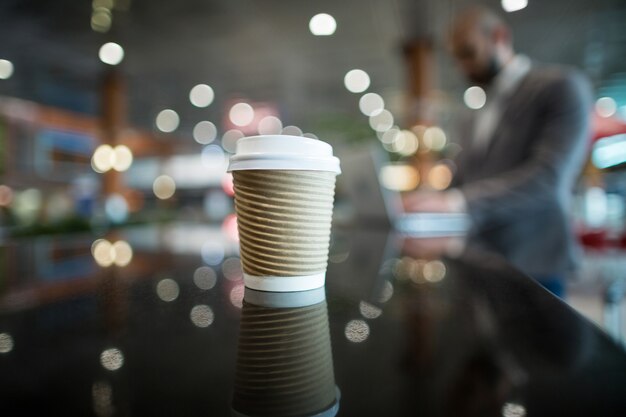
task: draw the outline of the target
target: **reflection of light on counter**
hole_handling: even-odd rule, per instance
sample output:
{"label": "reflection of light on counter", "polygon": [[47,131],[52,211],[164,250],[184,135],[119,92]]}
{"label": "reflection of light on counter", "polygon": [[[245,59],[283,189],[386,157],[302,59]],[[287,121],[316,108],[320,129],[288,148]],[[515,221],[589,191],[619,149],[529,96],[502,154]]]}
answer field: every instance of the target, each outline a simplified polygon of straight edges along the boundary
{"label": "reflection of light on counter", "polygon": [[8,333],[0,333],[0,354],[8,353],[12,351],[14,347],[14,342],[12,336]]}
{"label": "reflection of light on counter", "polygon": [[369,88],[370,82],[370,78],[368,74],[364,71],[360,69],[354,69],[347,72],[344,78],[344,84],[346,88],[349,91],[353,93],[359,93],[363,92]]}
{"label": "reflection of light on counter", "polygon": [[312,17],[309,22],[309,28],[311,33],[316,36],[328,36],[333,35],[335,31],[337,26],[334,17],[326,13],[320,13]]}
{"label": "reflection of light on counter", "polygon": [[447,138],[444,131],[440,128],[436,126],[432,126],[434,127],[429,127],[424,130],[422,138],[425,147],[434,151],[439,151],[443,149],[447,142]]}
{"label": "reflection of light on counter", "polygon": [[503,417],[522,417],[526,416],[526,410],[524,406],[515,403],[509,402],[510,403],[505,403],[502,409],[502,413]]}
{"label": "reflection of light on counter", "polygon": [[428,174],[428,182],[431,187],[436,190],[443,190],[448,188],[452,180],[452,173],[450,168],[446,164],[440,163],[431,168]]}
{"label": "reflection of light on counter", "polygon": [[231,281],[238,281],[243,279],[243,272],[240,257],[233,257],[225,260],[222,265],[222,271],[225,278]]}
{"label": "reflection of light on counter", "polygon": [[10,205],[13,200],[13,190],[9,187],[5,185],[0,185],[0,207],[5,207]]}
{"label": "reflection of light on counter", "polygon": [[110,384],[106,382],[101,381],[93,384],[92,387],[92,391],[93,405],[95,414],[101,417],[111,417],[114,413],[114,409],[112,403],[113,393]]}
{"label": "reflection of light on counter", "polygon": [[194,106],[203,108],[209,106],[213,102],[214,98],[214,92],[212,88],[208,85],[204,84],[198,84],[191,89],[189,95],[189,100]]}
{"label": "reflection of light on counter", "polygon": [[258,127],[258,133],[262,135],[276,134],[280,134],[282,130],[283,126],[281,120],[274,116],[267,116],[260,120]]}
{"label": "reflection of light on counter", "polygon": [[163,200],[171,198],[174,194],[176,190],[176,184],[174,180],[170,176],[166,175],[161,175],[154,180],[153,185],[153,191],[156,197]]}
{"label": "reflection of light on counter", "polygon": [[365,321],[361,320],[352,320],[348,322],[345,328],[344,333],[346,337],[350,342],[359,343],[364,341],[368,338],[370,334],[370,330],[369,326]]}
{"label": "reflection of light on counter", "polygon": [[422,274],[423,272],[424,279],[430,282],[436,282],[440,281],[445,277],[446,273],[446,268],[444,263],[438,260],[434,260],[426,263],[423,267]]}
{"label": "reflection of light on counter", "polygon": [[174,131],[178,128],[180,121],[179,115],[175,111],[171,109],[165,109],[158,113],[156,120],[156,125],[159,130],[166,133],[170,133]]}
{"label": "reflection of light on counter", "polygon": [[384,108],[385,104],[383,98],[379,94],[373,93],[366,93],[360,98],[359,103],[359,108],[362,113],[367,116],[372,116],[377,114],[381,112]]}
{"label": "reflection of light on counter", "polygon": [[240,102],[232,106],[229,112],[229,118],[232,123],[237,126],[243,127],[249,125],[253,121],[255,113],[253,107],[249,104],[244,102]]}
{"label": "reflection of light on counter", "polygon": [[122,353],[119,349],[115,348],[110,348],[103,351],[100,356],[100,362],[103,367],[108,370],[113,371],[120,369],[123,365],[124,361],[124,357]]}
{"label": "reflection of light on counter", "polygon": [[378,300],[379,302],[384,303],[385,303],[390,300],[393,295],[394,290],[393,286],[390,281],[385,281],[383,285],[383,287],[379,295]]}
{"label": "reflection of light on counter", "polygon": [[359,310],[361,314],[364,318],[370,319],[374,319],[379,317],[382,313],[382,309],[376,306],[366,302],[362,300],[359,304]]}
{"label": "reflection of light on counter", "polygon": [[206,266],[203,266],[196,269],[193,276],[193,280],[195,285],[200,289],[205,290],[209,290],[213,288],[216,284],[217,280],[217,276],[214,270],[210,267]]}
{"label": "reflection of light on counter", "polygon": [[223,261],[225,253],[223,243],[215,240],[211,240],[204,243],[201,250],[201,255],[205,263],[209,265],[219,265]]}
{"label": "reflection of light on counter", "polygon": [[193,131],[193,135],[194,139],[197,143],[204,144],[208,144],[214,141],[217,135],[217,130],[216,125],[209,121],[201,121],[195,125]]}
{"label": "reflection of light on counter", "polygon": [[214,319],[214,314],[211,308],[207,305],[195,305],[191,310],[190,314],[190,318],[193,324],[198,327],[204,328],[208,327],[213,323]]}
{"label": "reflection of light on counter", "polygon": [[298,136],[302,136],[303,132],[300,128],[296,126],[291,125],[283,128],[281,134],[283,135]]}
{"label": "reflection of light on counter", "polygon": [[239,238],[236,214],[231,213],[225,218],[222,224],[222,231],[225,237],[233,241],[239,241]]}
{"label": "reflection of light on counter", "polygon": [[481,108],[485,105],[486,101],[486,93],[481,87],[477,86],[472,86],[467,89],[464,93],[463,99],[465,104],[468,108],[476,110]]}
{"label": "reflection of light on counter", "polygon": [[243,284],[239,284],[234,287],[231,290],[229,295],[229,299],[233,306],[237,307],[238,308],[242,308],[243,304],[244,292],[244,286]]}
{"label": "reflection of light on counter", "polygon": [[415,189],[419,183],[419,175],[417,170],[413,166],[407,165],[394,164],[381,167],[379,175],[379,179],[381,183],[385,188],[396,191],[409,191]]}
{"label": "reflection of light on counter", "polygon": [[171,302],[177,299],[179,295],[180,291],[179,286],[175,280],[167,278],[158,282],[156,289],[157,295],[161,300],[167,302]]}

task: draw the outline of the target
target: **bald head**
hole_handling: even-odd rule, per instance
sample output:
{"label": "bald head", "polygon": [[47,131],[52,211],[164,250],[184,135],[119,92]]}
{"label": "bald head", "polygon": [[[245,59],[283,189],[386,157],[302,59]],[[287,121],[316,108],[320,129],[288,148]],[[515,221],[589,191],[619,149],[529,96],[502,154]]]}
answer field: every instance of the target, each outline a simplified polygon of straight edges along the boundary
{"label": "bald head", "polygon": [[455,18],[451,28],[450,39],[451,52],[464,74],[471,82],[483,85],[489,84],[501,69],[514,56],[510,31],[507,25],[492,11],[483,7],[475,6],[464,10]]}

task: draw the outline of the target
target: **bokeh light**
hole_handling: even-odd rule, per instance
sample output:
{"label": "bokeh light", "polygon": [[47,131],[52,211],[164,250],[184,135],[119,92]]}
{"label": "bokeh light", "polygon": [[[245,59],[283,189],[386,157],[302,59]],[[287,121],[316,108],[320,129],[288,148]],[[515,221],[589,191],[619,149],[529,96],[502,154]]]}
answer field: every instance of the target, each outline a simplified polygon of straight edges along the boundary
{"label": "bokeh light", "polygon": [[369,88],[370,82],[370,78],[368,74],[364,71],[360,69],[353,69],[346,73],[344,80],[344,84],[346,88],[349,91],[353,93],[359,93],[363,92]]}
{"label": "bokeh light", "polygon": [[468,108],[476,110],[482,108],[486,103],[486,93],[481,87],[477,86],[472,86],[467,89],[464,93],[463,99],[465,104]]}
{"label": "bokeh light", "polygon": [[382,309],[372,304],[368,303],[362,300],[359,304],[359,310],[362,316],[367,319],[374,319],[379,317],[382,313]]}
{"label": "bokeh light", "polygon": [[222,137],[222,146],[227,152],[232,153],[236,153],[236,144],[238,140],[244,137],[244,133],[239,130],[233,129],[225,132]]}
{"label": "bokeh light", "polygon": [[345,336],[348,341],[355,343],[360,343],[365,341],[369,337],[370,333],[370,329],[368,324],[363,320],[351,320],[346,324],[344,332]]}
{"label": "bokeh light", "polygon": [[319,140],[319,137],[316,135],[312,133],[305,133],[301,136],[313,139]]}
{"label": "bokeh light", "polygon": [[613,98],[609,97],[601,97],[596,101],[595,106],[595,110],[598,115],[605,118],[611,117],[616,114],[617,108],[617,103]]}
{"label": "bokeh light", "polygon": [[375,93],[366,93],[360,98],[359,103],[359,108],[362,113],[367,116],[372,116],[380,112],[384,109],[385,104],[383,98],[379,95]]}
{"label": "bokeh light", "polygon": [[124,56],[124,50],[121,45],[113,42],[108,42],[101,46],[99,53],[99,57],[102,62],[109,65],[118,65],[123,60]]}
{"label": "bokeh light", "polygon": [[124,222],[128,217],[128,204],[126,200],[123,195],[116,193],[108,195],[105,199],[105,211],[107,218],[113,222],[118,224]]}
{"label": "bokeh light", "polygon": [[14,66],[12,62],[8,60],[4,59],[0,59],[0,79],[9,79],[12,75],[14,71]]}
{"label": "bokeh light", "polygon": [[191,89],[189,95],[189,99],[192,104],[197,107],[204,108],[209,106],[213,102],[214,98],[214,92],[212,88],[208,85],[204,84],[198,84]]}
{"label": "bokeh light", "polygon": [[9,333],[3,332],[4,333],[0,333],[0,354],[4,354],[8,353],[12,351],[14,347],[14,342],[12,337]]}
{"label": "bokeh light", "polygon": [[378,301],[382,303],[386,303],[387,302],[392,298],[394,291],[394,289],[392,283],[388,281],[385,281],[381,290],[378,297]]}
{"label": "bokeh light", "polygon": [[420,177],[416,168],[410,165],[391,164],[381,167],[379,174],[379,179],[382,185],[389,190],[400,191],[410,191],[415,189],[419,184]]}
{"label": "bokeh light", "polygon": [[394,121],[393,115],[387,110],[383,110],[369,117],[369,123],[372,129],[378,132],[383,132],[388,130],[393,127]]}
{"label": "bokeh light", "polygon": [[121,267],[127,266],[131,261],[133,256],[133,252],[131,247],[129,243],[123,240],[119,240],[112,245],[113,256],[115,265]]}
{"label": "bokeh light", "polygon": [[430,261],[424,264],[422,269],[422,273],[425,280],[431,282],[439,282],[445,277],[446,273],[446,268],[444,263],[438,260],[433,260],[435,261]]}
{"label": "bokeh light", "polygon": [[229,294],[229,299],[232,305],[238,308],[242,308],[243,304],[244,292],[244,285],[242,284],[238,284],[232,288]]}
{"label": "bokeh light", "polygon": [[258,133],[262,135],[279,134],[281,133],[283,127],[282,123],[280,119],[274,116],[267,116],[260,120],[258,127]]}
{"label": "bokeh light", "polygon": [[236,104],[232,106],[229,112],[229,118],[232,123],[237,126],[243,127],[249,125],[253,121],[255,113],[253,108],[250,104],[243,102]]}
{"label": "bokeh light", "polygon": [[161,175],[154,180],[153,185],[153,191],[156,197],[163,200],[171,198],[174,194],[176,190],[176,185],[174,180],[169,176],[165,175]]}
{"label": "bokeh light", "polygon": [[501,0],[501,4],[504,11],[509,12],[513,12],[521,10],[527,7],[528,3],[528,0]]}
{"label": "bokeh light", "polygon": [[174,279],[166,278],[161,280],[157,283],[156,290],[157,296],[163,301],[167,302],[171,302],[177,299],[179,295],[180,291],[178,283]]}
{"label": "bokeh light", "polygon": [[303,132],[300,128],[296,126],[291,125],[289,126],[284,127],[281,133],[283,135],[298,136],[302,136]]}
{"label": "bokeh light", "polygon": [[527,413],[526,409],[523,405],[510,402],[508,402],[503,405],[502,410],[502,417],[525,417]]}
{"label": "bokeh light", "polygon": [[417,151],[419,146],[419,142],[417,137],[412,131],[408,130],[401,130],[392,145],[395,152],[403,156],[408,156],[413,155]]}
{"label": "bokeh light", "polygon": [[208,144],[214,141],[217,135],[217,129],[214,123],[207,121],[201,121],[194,126],[193,132],[193,136],[195,141],[201,144]]}
{"label": "bokeh light", "polygon": [[165,133],[170,133],[174,131],[178,128],[180,121],[179,115],[174,110],[170,109],[165,109],[158,113],[156,120],[156,125],[159,130]]}
{"label": "bokeh light", "polygon": [[13,191],[9,186],[5,185],[0,185],[0,207],[5,207],[10,205],[13,200]]}
{"label": "bokeh light", "polygon": [[231,281],[238,281],[243,279],[243,272],[240,258],[236,257],[232,257],[234,258],[229,258],[224,261],[222,265],[222,272],[225,278]]}
{"label": "bokeh light", "polygon": [[91,251],[95,261],[99,266],[103,267],[107,267],[113,264],[115,259],[115,255],[112,244],[108,241],[104,239],[98,239],[92,244]]}
{"label": "bokeh light", "polygon": [[205,242],[202,246],[201,251],[201,255],[204,262],[209,265],[218,265],[224,260],[225,252],[224,246],[222,242],[217,240],[211,240]]}
{"label": "bokeh light", "polygon": [[447,164],[443,163],[439,163],[432,167],[428,173],[428,183],[433,189],[438,190],[443,190],[448,188],[452,180],[452,172],[450,168]]}
{"label": "bokeh light", "polygon": [[113,149],[112,168],[119,172],[123,172],[129,169],[132,164],[133,160],[133,155],[131,151],[127,146],[123,145],[118,145]]}
{"label": "bokeh light", "polygon": [[109,171],[112,167],[115,160],[115,155],[113,149],[110,145],[105,145],[97,147],[92,157],[92,162],[91,160],[92,167],[95,171],[101,173]]}
{"label": "bokeh light", "polygon": [[442,150],[445,146],[447,142],[447,138],[445,132],[441,128],[436,126],[425,128],[422,138],[425,148],[430,149],[434,151],[438,151]]}
{"label": "bokeh light", "polygon": [[103,367],[108,370],[111,371],[119,370],[123,366],[124,362],[124,357],[120,349],[116,348],[110,348],[103,351],[100,356],[100,362]]}
{"label": "bokeh light", "polygon": [[214,319],[214,313],[212,309],[207,305],[196,305],[191,309],[190,314],[190,318],[193,324],[198,327],[203,328],[209,327],[213,323]]}
{"label": "bokeh light", "polygon": [[94,31],[104,33],[108,32],[111,26],[112,22],[112,16],[109,8],[97,6],[94,5],[94,8],[91,19],[91,27]]}
{"label": "bokeh light", "polygon": [[311,33],[316,36],[328,36],[333,35],[335,31],[337,26],[336,21],[333,16],[326,13],[321,13],[312,17],[309,22],[309,28]]}
{"label": "bokeh light", "polygon": [[193,282],[199,289],[204,290],[208,290],[213,289],[217,282],[217,275],[211,267],[207,266],[203,266],[196,269],[193,276]]}

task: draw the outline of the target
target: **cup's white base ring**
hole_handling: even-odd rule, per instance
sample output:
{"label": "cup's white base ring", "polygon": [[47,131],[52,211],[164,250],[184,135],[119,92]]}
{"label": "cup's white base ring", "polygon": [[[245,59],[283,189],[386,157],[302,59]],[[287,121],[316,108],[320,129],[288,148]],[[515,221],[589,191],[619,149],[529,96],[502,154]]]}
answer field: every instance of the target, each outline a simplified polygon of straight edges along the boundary
{"label": "cup's white base ring", "polygon": [[244,280],[245,286],[253,290],[277,292],[289,292],[310,290],[322,287],[325,283],[325,276],[326,272],[324,271],[315,274],[303,276],[255,276],[244,273]]}

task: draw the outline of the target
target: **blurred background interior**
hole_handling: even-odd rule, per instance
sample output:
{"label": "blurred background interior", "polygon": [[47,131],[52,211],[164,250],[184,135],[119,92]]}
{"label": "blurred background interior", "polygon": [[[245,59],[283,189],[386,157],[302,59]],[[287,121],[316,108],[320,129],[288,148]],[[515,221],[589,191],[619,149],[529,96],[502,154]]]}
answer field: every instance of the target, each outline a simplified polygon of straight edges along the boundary
{"label": "blurred background interior", "polygon": [[[165,242],[174,252],[202,253],[209,266],[237,246],[231,174],[226,173],[227,161],[240,137],[261,133],[280,133],[321,138],[340,150],[374,146],[388,153],[390,162],[379,171],[381,184],[393,190],[447,189],[455,170],[454,157],[460,151],[453,128],[456,116],[466,107],[477,109],[484,105],[484,91],[465,84],[448,53],[445,33],[454,15],[469,2],[450,0],[245,1],[241,0],[104,0],[82,1],[6,0],[0,3],[0,243],[0,307],[8,308],[35,287],[12,288],[6,277],[20,275],[34,282],[68,282],[112,265],[123,267],[151,242]],[[622,0],[492,0],[479,2],[497,10],[512,27],[516,49],[536,60],[577,66],[591,79],[596,97],[589,160],[577,188],[572,211],[579,239],[585,246],[584,267],[577,281],[571,282],[566,301],[620,338],[624,336],[622,288],[626,272],[626,170],[626,5]],[[350,218],[350,209],[340,187],[337,199],[337,218]],[[157,223],[176,225],[161,235],[146,227]],[[71,234],[84,237],[79,245],[58,243]],[[115,239],[120,230],[142,237]],[[114,236],[97,242],[89,249],[96,237]],[[228,237],[215,248],[216,240]]]}

